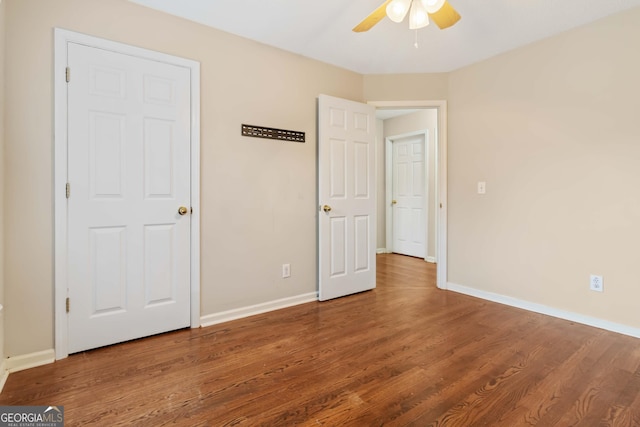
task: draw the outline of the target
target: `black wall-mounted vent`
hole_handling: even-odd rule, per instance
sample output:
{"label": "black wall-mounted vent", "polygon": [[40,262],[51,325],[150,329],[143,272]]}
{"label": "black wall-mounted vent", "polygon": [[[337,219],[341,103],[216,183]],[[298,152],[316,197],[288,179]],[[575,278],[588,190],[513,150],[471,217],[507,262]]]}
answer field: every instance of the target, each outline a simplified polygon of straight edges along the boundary
{"label": "black wall-mounted vent", "polygon": [[257,126],[242,124],[241,134],[245,136],[278,140],[285,141],[290,141],[304,143],[305,141],[305,132],[302,132],[272,128]]}

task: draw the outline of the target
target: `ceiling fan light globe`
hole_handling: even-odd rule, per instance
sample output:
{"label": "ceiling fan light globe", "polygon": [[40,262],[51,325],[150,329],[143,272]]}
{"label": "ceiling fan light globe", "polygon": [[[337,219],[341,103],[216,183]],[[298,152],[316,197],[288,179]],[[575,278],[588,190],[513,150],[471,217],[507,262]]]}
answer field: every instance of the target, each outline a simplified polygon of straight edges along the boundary
{"label": "ceiling fan light globe", "polygon": [[395,22],[398,23],[402,22],[409,11],[409,8],[411,0],[393,0],[386,6],[386,13],[389,18],[390,19]]}
{"label": "ceiling fan light globe", "polygon": [[429,24],[429,19],[428,14],[421,1],[417,0],[412,2],[410,11],[409,20],[409,28],[413,30],[418,29],[425,27]]}
{"label": "ceiling fan light globe", "polygon": [[442,8],[446,0],[420,0],[422,4],[422,5],[426,10],[429,13],[435,13]]}

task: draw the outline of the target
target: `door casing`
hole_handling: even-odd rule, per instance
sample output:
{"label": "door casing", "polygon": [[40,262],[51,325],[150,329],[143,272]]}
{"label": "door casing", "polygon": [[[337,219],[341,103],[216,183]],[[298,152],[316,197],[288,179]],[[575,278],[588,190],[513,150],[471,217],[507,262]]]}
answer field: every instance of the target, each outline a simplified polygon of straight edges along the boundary
{"label": "door casing", "polygon": [[405,101],[369,101],[368,103],[378,108],[432,108],[437,109],[438,116],[437,121],[436,152],[437,159],[436,164],[437,188],[436,206],[437,236],[436,242],[437,264],[437,287],[441,289],[447,289],[447,207],[447,101],[443,100],[409,100]]}
{"label": "door casing", "polygon": [[191,181],[190,186],[192,211],[190,237],[190,292],[191,328],[200,327],[200,196],[200,66],[198,62],[62,29],[54,28],[54,185],[53,189],[54,205],[54,340],[56,360],[68,357],[68,317],[66,311],[67,285],[67,215],[66,189],[68,164],[67,155],[67,85],[66,78],[67,56],[67,43],[75,43],[123,54],[185,67],[190,70],[191,84],[190,126],[191,136]]}

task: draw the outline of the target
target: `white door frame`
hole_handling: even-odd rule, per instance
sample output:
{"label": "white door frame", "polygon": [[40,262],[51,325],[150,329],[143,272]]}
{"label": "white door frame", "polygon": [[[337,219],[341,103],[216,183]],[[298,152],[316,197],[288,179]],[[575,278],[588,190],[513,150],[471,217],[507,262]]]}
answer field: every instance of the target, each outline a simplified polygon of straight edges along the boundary
{"label": "white door frame", "polygon": [[[385,177],[386,231],[386,239],[388,251],[392,251],[389,245],[393,246],[393,208],[392,204],[393,194],[393,143],[395,140],[422,135],[424,139],[423,157],[424,165],[424,186],[423,204],[425,225],[424,230],[424,260],[433,262],[433,259],[428,257],[428,248],[429,242],[428,238],[429,222],[429,200],[430,196],[429,189],[429,178],[430,174],[429,161],[429,132],[425,130],[385,137]],[[437,241],[436,243],[436,260],[437,258]],[[437,227],[437,215],[436,217],[436,229]]]}
{"label": "white door frame", "polygon": [[447,289],[447,205],[447,100],[410,100],[408,101],[369,101],[368,103],[378,108],[435,108],[438,112],[438,116],[436,136],[436,174],[438,183],[437,188],[436,206],[437,230],[436,250],[437,256],[437,287],[441,289]]}
{"label": "white door frame", "polygon": [[103,39],[66,30],[55,28],[54,33],[54,183],[53,191],[54,201],[54,310],[55,348],[56,360],[68,357],[68,317],[66,311],[66,303],[68,282],[67,275],[67,209],[66,188],[68,164],[67,155],[67,85],[65,77],[67,62],[67,44],[71,42],[123,54],[188,68],[191,76],[191,116],[190,120],[191,142],[191,205],[192,209],[190,239],[190,292],[191,328],[200,327],[200,146],[200,66],[198,62]]}

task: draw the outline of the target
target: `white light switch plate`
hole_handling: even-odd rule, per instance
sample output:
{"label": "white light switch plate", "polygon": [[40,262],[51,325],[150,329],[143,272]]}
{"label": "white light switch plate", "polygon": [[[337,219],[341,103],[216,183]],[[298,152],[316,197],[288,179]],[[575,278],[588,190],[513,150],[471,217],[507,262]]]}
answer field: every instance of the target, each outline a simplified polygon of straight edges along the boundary
{"label": "white light switch plate", "polygon": [[486,192],[486,182],[482,181],[479,181],[477,184],[477,193],[480,194],[485,194]]}

